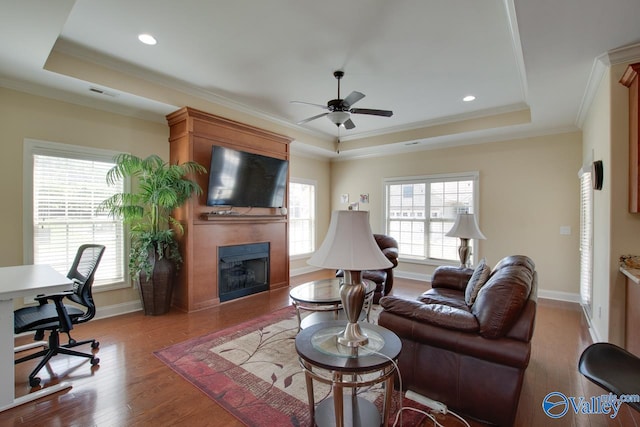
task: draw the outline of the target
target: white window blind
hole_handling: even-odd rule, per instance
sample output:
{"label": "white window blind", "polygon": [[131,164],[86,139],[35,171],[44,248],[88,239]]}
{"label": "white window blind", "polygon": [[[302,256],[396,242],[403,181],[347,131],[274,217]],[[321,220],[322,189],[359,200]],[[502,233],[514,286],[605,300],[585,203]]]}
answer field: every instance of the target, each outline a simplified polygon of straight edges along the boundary
{"label": "white window blind", "polygon": [[587,315],[591,317],[592,313],[592,271],[593,235],[592,214],[593,212],[592,201],[593,192],[592,187],[592,179],[590,171],[585,171],[580,174],[580,249],[580,288],[581,302],[585,308]]}
{"label": "white window blind", "polygon": [[291,256],[312,253],[315,249],[315,182],[308,181],[292,180],[289,186],[289,251]]}
{"label": "white window blind", "polygon": [[106,249],[95,277],[95,286],[125,282],[125,261],[124,232],[122,222],[97,211],[98,205],[114,193],[123,191],[123,182],[116,186],[108,186],[106,182],[106,173],[114,164],[109,160],[102,160],[80,148],[76,153],[70,146],[64,146],[64,150],[55,151],[55,145],[44,150],[37,149],[41,145],[36,145],[31,151],[33,218],[29,246],[32,247],[32,263],[37,264],[49,264],[61,273],[66,274],[74,259],[79,246],[86,243],[97,243],[105,245]]}
{"label": "white window blind", "polygon": [[445,236],[455,221],[458,213],[474,213],[477,196],[477,173],[465,173],[467,174],[438,175],[407,179],[395,178],[385,180],[386,208],[386,232],[398,241],[400,256],[407,260],[458,261],[457,247],[459,243],[457,238]]}

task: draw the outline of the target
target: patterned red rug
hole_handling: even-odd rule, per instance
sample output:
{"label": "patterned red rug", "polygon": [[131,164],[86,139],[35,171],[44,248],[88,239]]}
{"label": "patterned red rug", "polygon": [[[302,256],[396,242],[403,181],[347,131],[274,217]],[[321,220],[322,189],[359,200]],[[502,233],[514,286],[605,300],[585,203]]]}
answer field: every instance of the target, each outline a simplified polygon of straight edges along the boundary
{"label": "patterned red rug", "polygon": [[[311,423],[304,378],[295,349],[295,337],[297,333],[297,322],[293,307],[288,307],[224,330],[186,341],[155,352],[157,357],[248,426],[264,427],[283,426],[309,426]],[[382,390],[378,384],[369,389],[360,389],[359,393],[382,408]],[[314,384],[316,403],[330,395],[330,388],[322,384]],[[421,417],[407,412],[404,425],[419,425]],[[392,411],[394,415],[397,410],[398,393],[395,393]],[[414,407],[418,405],[408,403]]]}

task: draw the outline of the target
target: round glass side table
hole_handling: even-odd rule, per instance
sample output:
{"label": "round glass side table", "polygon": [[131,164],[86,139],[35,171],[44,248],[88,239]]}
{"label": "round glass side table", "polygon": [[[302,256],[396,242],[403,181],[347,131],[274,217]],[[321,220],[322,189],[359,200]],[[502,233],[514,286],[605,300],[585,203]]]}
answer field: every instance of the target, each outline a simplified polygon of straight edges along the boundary
{"label": "round glass side table", "polygon": [[[304,329],[296,336],[295,344],[305,376],[309,405],[312,416],[319,427],[332,425],[340,427],[353,425],[368,426],[384,425],[388,427],[395,371],[394,361],[398,359],[402,346],[399,337],[391,331],[376,325],[365,323],[360,325],[369,338],[369,343],[363,347],[350,348],[337,343],[337,337],[346,325],[346,321],[333,321],[316,324]],[[382,417],[374,404],[357,395],[357,388],[376,384],[384,382],[384,403]],[[331,386],[333,397],[320,402],[316,407],[313,387],[314,380]],[[351,394],[344,395],[343,388],[351,388]]]}

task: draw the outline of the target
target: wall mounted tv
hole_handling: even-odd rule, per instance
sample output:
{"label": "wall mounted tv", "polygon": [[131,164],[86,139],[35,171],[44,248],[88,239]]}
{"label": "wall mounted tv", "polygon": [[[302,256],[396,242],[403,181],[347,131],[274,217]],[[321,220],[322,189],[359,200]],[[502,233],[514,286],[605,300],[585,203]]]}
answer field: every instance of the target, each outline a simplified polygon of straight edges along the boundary
{"label": "wall mounted tv", "polygon": [[280,207],[285,206],[284,201],[287,179],[288,161],[213,145],[209,173],[209,181],[207,197],[207,206],[252,207]]}

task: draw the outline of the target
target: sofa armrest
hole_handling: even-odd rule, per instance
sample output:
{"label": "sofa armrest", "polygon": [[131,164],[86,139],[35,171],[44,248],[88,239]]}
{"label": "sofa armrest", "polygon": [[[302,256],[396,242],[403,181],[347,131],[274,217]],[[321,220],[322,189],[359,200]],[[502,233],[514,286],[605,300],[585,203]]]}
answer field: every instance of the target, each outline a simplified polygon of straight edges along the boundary
{"label": "sofa armrest", "polygon": [[398,315],[413,319],[418,322],[428,323],[436,326],[454,330],[472,333],[479,331],[479,325],[474,315],[468,311],[442,304],[425,304],[419,301],[409,300],[391,296],[386,296],[379,301],[384,310]]}
{"label": "sofa armrest", "polygon": [[449,266],[440,266],[433,272],[431,283],[432,288],[447,288],[457,290],[464,292],[469,280],[473,274],[474,270],[469,268],[465,268]]}
{"label": "sofa armrest", "polygon": [[393,266],[392,268],[396,267],[398,264],[398,259],[399,253],[398,248],[393,247],[389,247],[382,250],[383,254],[385,255],[388,260],[392,262]]}

